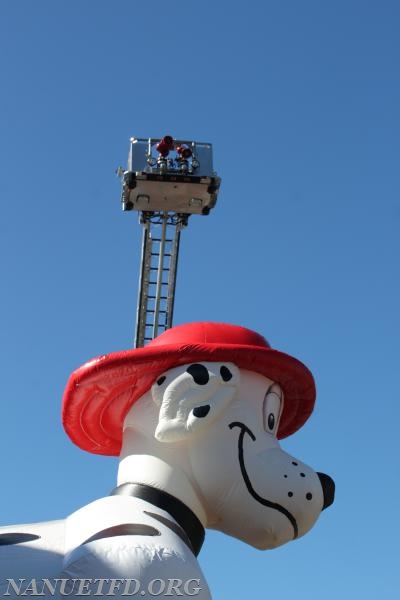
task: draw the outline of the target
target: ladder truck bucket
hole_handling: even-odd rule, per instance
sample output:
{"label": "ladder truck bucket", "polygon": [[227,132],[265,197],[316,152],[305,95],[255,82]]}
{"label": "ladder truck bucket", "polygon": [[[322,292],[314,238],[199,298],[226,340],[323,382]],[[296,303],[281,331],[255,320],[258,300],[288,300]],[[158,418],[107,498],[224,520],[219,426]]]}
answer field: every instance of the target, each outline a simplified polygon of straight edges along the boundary
{"label": "ladder truck bucket", "polygon": [[220,179],[213,170],[212,144],[186,140],[174,140],[170,135],[163,138],[131,138],[127,170],[123,173],[122,202],[123,210],[149,211],[153,212],[166,211],[185,214],[208,214],[215,205],[220,184]]}

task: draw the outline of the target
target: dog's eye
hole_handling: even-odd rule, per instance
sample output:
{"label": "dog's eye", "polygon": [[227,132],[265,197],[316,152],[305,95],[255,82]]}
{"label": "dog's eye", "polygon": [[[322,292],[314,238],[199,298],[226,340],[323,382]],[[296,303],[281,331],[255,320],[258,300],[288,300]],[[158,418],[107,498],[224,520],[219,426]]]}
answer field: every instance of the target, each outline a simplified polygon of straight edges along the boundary
{"label": "dog's eye", "polygon": [[272,412],[268,414],[267,421],[267,425],[270,430],[273,431],[275,426],[275,416]]}
{"label": "dog's eye", "polygon": [[274,385],[270,387],[265,396],[263,406],[263,410],[264,430],[275,435],[278,427],[280,414],[281,414],[282,394],[280,387],[276,384],[272,384]]}

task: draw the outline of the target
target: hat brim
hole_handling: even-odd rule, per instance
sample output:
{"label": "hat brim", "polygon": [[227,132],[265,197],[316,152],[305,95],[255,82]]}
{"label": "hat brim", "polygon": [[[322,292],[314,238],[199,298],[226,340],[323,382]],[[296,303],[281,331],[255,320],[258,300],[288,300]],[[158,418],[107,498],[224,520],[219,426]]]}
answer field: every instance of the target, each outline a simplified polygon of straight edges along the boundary
{"label": "hat brim", "polygon": [[231,362],[241,368],[253,371],[272,379],[282,387],[285,397],[284,407],[278,432],[278,438],[284,438],[298,430],[306,421],[312,412],[315,400],[315,386],[313,376],[304,364],[289,355],[273,349],[246,345],[205,344],[184,344],[164,345],[134,349],[101,356],[85,364],[71,374],[64,394],[62,416],[65,430],[75,444],[86,451],[97,454],[115,456],[120,455],[124,419],[131,406],[149,389],[160,374],[173,367],[199,361]]}

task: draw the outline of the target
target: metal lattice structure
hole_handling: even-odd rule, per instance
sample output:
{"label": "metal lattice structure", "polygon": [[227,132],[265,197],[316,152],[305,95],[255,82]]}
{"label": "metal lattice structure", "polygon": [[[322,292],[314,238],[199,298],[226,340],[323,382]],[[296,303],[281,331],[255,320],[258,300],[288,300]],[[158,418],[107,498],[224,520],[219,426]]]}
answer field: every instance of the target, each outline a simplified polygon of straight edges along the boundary
{"label": "metal lattice structure", "polygon": [[207,215],[215,205],[220,184],[220,179],[213,170],[211,144],[184,140],[175,140],[170,135],[162,138],[131,138],[127,170],[118,169],[118,173],[122,178],[122,207],[124,211],[136,210],[140,213],[140,222],[143,226],[142,249],[135,337],[135,348],[143,346],[172,325],[181,230],[188,225],[189,216],[193,214]]}

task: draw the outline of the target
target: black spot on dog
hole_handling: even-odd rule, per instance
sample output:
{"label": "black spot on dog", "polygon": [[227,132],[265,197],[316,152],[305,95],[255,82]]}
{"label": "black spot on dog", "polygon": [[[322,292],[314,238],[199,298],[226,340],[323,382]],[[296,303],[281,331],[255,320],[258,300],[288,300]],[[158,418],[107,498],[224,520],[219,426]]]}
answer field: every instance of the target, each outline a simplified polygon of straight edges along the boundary
{"label": "black spot on dog", "polygon": [[187,372],[192,376],[195,383],[199,385],[206,385],[209,380],[209,374],[207,368],[200,364],[196,363],[191,365],[187,368]]}
{"label": "black spot on dog", "polygon": [[166,379],[166,376],[162,376],[158,379],[157,378],[157,383],[160,387],[163,384]]}
{"label": "black spot on dog", "polygon": [[39,535],[27,533],[8,533],[4,534],[0,534],[0,545],[11,545],[33,541],[40,539]]}
{"label": "black spot on dog", "polygon": [[222,366],[220,369],[220,373],[223,380],[224,381],[226,382],[230,380],[233,376],[231,372],[226,366]]}
{"label": "black spot on dog", "polygon": [[206,416],[209,412],[210,411],[210,407],[209,405],[205,405],[203,406],[195,407],[193,410],[193,415],[198,418],[202,418]]}
{"label": "black spot on dog", "polygon": [[128,523],[126,524],[122,524],[110,527],[105,529],[86,539],[82,544],[83,545],[95,541],[106,538],[118,536],[130,535],[153,536],[158,536],[162,533],[157,529],[153,527],[146,524],[134,523]]}

